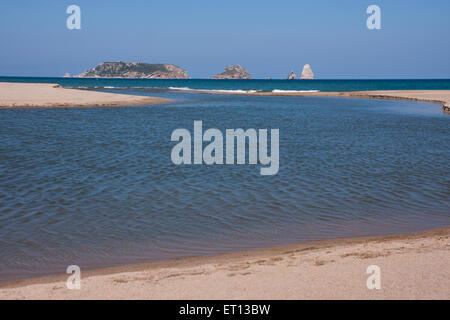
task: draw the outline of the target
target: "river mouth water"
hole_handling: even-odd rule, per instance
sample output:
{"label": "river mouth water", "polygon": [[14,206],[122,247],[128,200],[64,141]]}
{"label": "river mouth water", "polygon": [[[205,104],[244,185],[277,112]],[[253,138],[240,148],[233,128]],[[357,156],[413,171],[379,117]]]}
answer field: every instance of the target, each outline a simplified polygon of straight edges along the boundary
{"label": "river mouth water", "polygon": [[[440,105],[420,102],[317,97],[272,97],[209,95],[151,89],[138,91],[142,94],[176,99],[172,103],[155,106],[112,108],[38,109],[0,109],[0,281],[65,272],[68,265],[79,265],[84,269],[161,260],[186,256],[213,254],[330,238],[412,232],[450,225],[450,117],[441,112]],[[172,131],[178,128],[191,128],[195,120],[201,120],[206,128],[217,128],[223,132],[228,128],[279,128],[279,172],[272,176],[262,176],[252,165],[174,165],[171,160],[171,151],[175,143],[170,140]],[[132,94],[137,90],[116,90]]]}

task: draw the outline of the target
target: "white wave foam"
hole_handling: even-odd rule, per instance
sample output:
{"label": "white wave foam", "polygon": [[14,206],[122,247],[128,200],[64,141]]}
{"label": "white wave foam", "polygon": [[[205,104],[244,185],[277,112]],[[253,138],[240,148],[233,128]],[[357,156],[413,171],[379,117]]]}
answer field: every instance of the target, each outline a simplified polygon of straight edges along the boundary
{"label": "white wave foam", "polygon": [[197,89],[192,89],[188,87],[168,87],[168,89],[173,90],[188,91],[196,90]]}
{"label": "white wave foam", "polygon": [[271,91],[274,93],[301,93],[316,92],[320,92],[320,90],[285,90],[275,89]]}
{"label": "white wave foam", "polygon": [[255,93],[260,91],[262,90],[247,90],[237,89],[233,90],[229,89],[197,89],[186,87],[168,87],[168,89],[173,90],[185,91],[200,92],[220,93]]}

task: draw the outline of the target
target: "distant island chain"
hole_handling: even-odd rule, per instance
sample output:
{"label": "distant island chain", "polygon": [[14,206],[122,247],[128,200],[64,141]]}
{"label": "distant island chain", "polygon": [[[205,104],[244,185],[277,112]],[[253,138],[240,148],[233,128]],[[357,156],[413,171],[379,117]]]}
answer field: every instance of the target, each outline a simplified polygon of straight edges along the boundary
{"label": "distant island chain", "polygon": [[[171,64],[154,64],[135,62],[123,62],[103,62],[93,68],[73,77],[80,78],[118,78],[159,79],[189,79],[188,71],[178,66]],[[213,79],[253,79],[250,73],[240,65],[226,66],[224,71],[211,77]],[[314,74],[309,64],[305,64],[301,73],[300,79],[314,79]],[[297,79],[297,76],[292,70],[287,77],[288,80]],[[65,73],[63,77],[71,77],[69,73]]]}

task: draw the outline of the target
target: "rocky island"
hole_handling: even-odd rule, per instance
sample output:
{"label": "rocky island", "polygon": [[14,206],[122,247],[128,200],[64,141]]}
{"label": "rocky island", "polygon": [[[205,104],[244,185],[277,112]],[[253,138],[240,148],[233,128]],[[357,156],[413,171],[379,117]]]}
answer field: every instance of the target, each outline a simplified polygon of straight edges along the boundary
{"label": "rocky island", "polygon": [[293,80],[297,79],[297,75],[292,71],[291,71],[288,76],[287,79],[288,80]]}
{"label": "rocky island", "polygon": [[188,79],[189,77],[187,71],[175,65],[169,64],[153,64],[133,62],[129,63],[123,62],[102,62],[96,67],[74,77],[83,78],[152,78],[175,79]]}
{"label": "rocky island", "polygon": [[233,66],[228,66],[226,67],[224,72],[221,73],[214,76],[213,79],[252,79],[251,75],[241,66],[239,65],[235,65]]}

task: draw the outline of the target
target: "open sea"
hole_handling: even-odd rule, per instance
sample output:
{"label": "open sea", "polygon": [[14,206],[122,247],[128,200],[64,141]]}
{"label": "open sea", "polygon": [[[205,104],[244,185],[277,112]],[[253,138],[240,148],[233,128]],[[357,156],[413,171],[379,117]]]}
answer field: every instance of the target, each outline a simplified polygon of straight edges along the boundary
{"label": "open sea", "polygon": [[[65,87],[172,98],[170,103],[134,107],[0,109],[0,281],[66,272],[67,265],[80,265],[81,270],[191,256],[214,254],[331,238],[412,232],[450,225],[450,115],[442,114],[441,105],[421,102],[323,97],[276,97],[225,95],[229,92],[288,91],[350,91],[359,90],[450,89],[450,80],[197,80],[36,78],[0,77],[0,81],[57,83]],[[193,131],[194,120],[203,120],[203,128],[232,129],[280,129],[280,158],[278,175],[260,176],[259,165],[174,165],[171,160],[171,132],[179,127]],[[202,94],[211,90],[224,94]]]}

